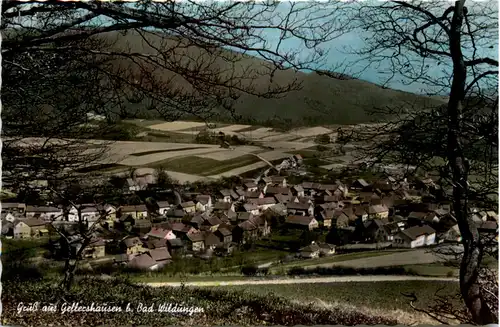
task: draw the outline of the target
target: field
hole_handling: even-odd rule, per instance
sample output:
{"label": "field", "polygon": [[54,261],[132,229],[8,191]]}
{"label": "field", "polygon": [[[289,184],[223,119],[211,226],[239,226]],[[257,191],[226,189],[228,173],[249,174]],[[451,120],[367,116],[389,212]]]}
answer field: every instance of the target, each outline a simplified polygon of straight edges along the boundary
{"label": "field", "polygon": [[[438,281],[390,281],[388,282],[355,282],[302,284],[284,285],[274,284],[263,287],[241,286],[226,286],[232,290],[242,290],[251,294],[266,295],[270,293],[286,298],[298,303],[311,303],[321,307],[347,307],[364,312],[383,314],[389,316],[397,317],[399,323],[411,324],[415,322],[422,323],[437,323],[426,317],[416,314],[409,304],[409,299],[403,295],[414,292],[418,299],[417,306],[424,307],[432,303],[437,291],[443,288],[438,294],[447,296],[451,299],[459,290],[458,283]],[[454,299],[455,305],[462,305],[458,299]]]}
{"label": "field", "polygon": [[[108,148],[106,156],[80,172],[107,173],[114,174],[127,172],[130,168],[147,169],[151,172],[158,168],[162,168],[181,183],[237,175],[242,175],[268,166],[270,161],[274,164],[294,154],[300,153],[307,157],[313,157],[318,154],[314,140],[317,135],[334,133],[333,129],[325,127],[313,127],[293,129],[288,132],[280,132],[268,127],[236,124],[208,123],[189,121],[164,122],[155,120],[129,120],[124,123],[128,126],[136,126],[138,134],[134,137],[134,141],[114,141],[105,144],[98,141],[89,141],[94,149],[104,146]],[[221,148],[218,144],[198,144],[195,139],[199,131],[209,128],[215,133],[222,132],[228,135],[237,135],[240,139],[244,139],[252,145],[235,145],[230,149]],[[330,160],[323,160],[319,164],[331,164]]]}
{"label": "field", "polygon": [[[89,139],[87,148],[83,153],[91,155],[104,147],[107,151],[103,157],[89,165],[80,169],[80,173],[92,173],[97,176],[103,173],[111,175],[129,173],[130,168],[147,169],[152,173],[155,169],[162,168],[175,179],[182,183],[239,175],[247,175],[270,165],[278,163],[294,154],[301,154],[305,159],[304,164],[315,168],[317,173],[324,167],[334,164],[346,164],[350,156],[336,156],[334,150],[335,144],[323,145],[321,150],[314,140],[318,135],[327,134],[335,136],[336,132],[334,127],[324,126],[296,128],[288,131],[281,131],[268,127],[253,125],[210,123],[187,121],[164,122],[156,120],[126,120],[116,125],[111,134],[103,135],[101,139]],[[239,140],[233,140],[231,144],[242,144],[223,149],[219,144],[201,144],[207,142],[196,138],[199,132],[208,128],[216,134],[221,131],[227,135],[237,135]],[[38,138],[25,138],[22,143],[27,145],[42,144],[45,140]]]}
{"label": "field", "polygon": [[215,175],[239,167],[250,165],[260,161],[258,158],[252,155],[244,155],[232,159],[220,161],[213,159],[194,156],[181,157],[152,163],[147,165],[152,168],[162,167],[167,170],[176,171],[181,171],[185,173],[206,176]]}
{"label": "field", "polygon": [[[280,132],[268,127],[262,127],[249,125],[233,124],[222,125],[209,123],[210,127],[216,127],[209,130],[215,133],[221,132],[230,136],[235,135],[250,140],[267,142],[271,141],[290,142],[300,140],[304,141],[299,143],[311,143],[317,135],[327,134],[335,136],[336,132],[329,128],[320,126],[315,127],[301,128],[293,129],[287,132]],[[173,132],[187,134],[192,134],[201,130],[208,129],[207,124],[201,122],[179,121],[148,125],[142,121],[138,121],[139,125],[150,129],[153,131],[159,131],[169,133]]]}
{"label": "field", "polygon": [[406,252],[405,250],[387,250],[383,251],[372,251],[356,253],[345,254],[341,254],[335,255],[331,257],[324,257],[312,259],[307,259],[278,265],[272,268],[271,271],[287,270],[293,267],[305,267],[309,268],[322,267],[330,267],[334,265],[342,263],[346,266],[358,268],[357,263],[359,261],[363,261],[369,258],[371,258],[376,261],[380,261],[380,257],[385,256],[390,256],[395,253]]}

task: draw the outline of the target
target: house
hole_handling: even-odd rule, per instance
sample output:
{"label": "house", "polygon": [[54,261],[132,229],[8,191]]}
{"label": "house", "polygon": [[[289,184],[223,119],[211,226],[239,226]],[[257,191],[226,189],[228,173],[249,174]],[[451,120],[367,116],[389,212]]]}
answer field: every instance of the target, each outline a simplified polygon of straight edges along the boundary
{"label": "house", "polygon": [[148,270],[152,271],[157,270],[160,266],[150,255],[149,253],[144,253],[134,257],[129,263],[129,267],[138,269],[143,270]]}
{"label": "house", "polygon": [[122,206],[118,209],[117,213],[117,217],[119,217],[129,215],[134,219],[139,219],[146,218],[148,215],[148,211],[146,205],[142,204],[144,205],[128,205]]}
{"label": "house", "polygon": [[212,200],[210,195],[197,195],[196,198],[196,211],[199,211],[204,212],[210,210],[212,207]]}
{"label": "house", "polygon": [[36,238],[40,236],[46,235],[48,234],[48,230],[46,226],[46,222],[40,219],[34,218],[31,218],[23,220],[24,223],[29,226],[31,231],[31,235],[29,236]]}
{"label": "house", "polygon": [[314,208],[311,204],[307,203],[299,203],[291,201],[287,203],[287,212],[290,214],[295,215],[312,216],[314,213]]}
{"label": "house", "polygon": [[459,224],[457,224],[453,226],[440,236],[440,239],[445,241],[447,242],[458,243],[462,241],[461,233],[459,228],[458,225]]}
{"label": "house", "polygon": [[41,219],[48,221],[61,220],[63,219],[64,214],[62,209],[56,207],[46,206],[33,206],[29,205],[27,206],[26,207],[26,217],[29,218],[33,218],[37,216]]}
{"label": "house", "polygon": [[391,240],[389,230],[385,226],[384,222],[378,219],[372,219],[364,222],[363,236],[363,241],[366,242],[378,243],[385,242]]}
{"label": "house", "polygon": [[323,197],[323,202],[326,203],[336,203],[334,204],[339,205],[340,202],[341,204],[341,197],[337,195],[326,195],[324,196]]}
{"label": "house", "polygon": [[[82,220],[85,222],[93,223],[99,220],[101,216],[101,211],[98,207],[97,205],[91,204],[83,204],[79,206],[80,213],[81,211]],[[72,216],[74,217],[72,218],[76,220],[71,220],[70,215],[68,215],[69,221],[79,221],[78,214],[78,210],[77,209],[73,207],[76,211],[77,212],[76,216]],[[70,214],[72,213],[70,210]]]}
{"label": "house", "polygon": [[26,205],[23,203],[17,203],[1,202],[1,212],[4,213],[14,213],[25,214],[26,209]]}
{"label": "house", "polygon": [[224,244],[230,244],[232,241],[232,232],[226,228],[222,227],[220,227],[214,234],[218,237],[219,237],[220,242],[221,242]]}
{"label": "house", "polygon": [[182,209],[186,214],[194,213],[196,210],[196,204],[192,201],[189,201],[181,203],[178,205],[178,209]]}
{"label": "house", "polygon": [[320,243],[318,244],[319,248],[319,255],[322,256],[328,256],[332,255],[336,253],[336,249],[335,245],[326,243]]}
{"label": "house", "polygon": [[307,182],[303,182],[301,185],[304,190],[305,195],[309,195],[311,196],[315,195],[320,188],[321,184],[317,183]]}
{"label": "house", "polygon": [[[192,226],[185,224],[181,222],[175,222],[171,224],[171,227],[172,231],[175,235],[177,239],[178,237],[186,239],[187,234],[194,233],[198,232],[198,230]],[[168,239],[172,239],[174,238],[170,238]]]}
{"label": "house", "polygon": [[204,221],[210,217],[206,211],[205,213],[201,214],[197,214],[192,217],[184,217],[186,218],[182,221],[186,224],[188,224],[193,227],[197,229],[200,229]]}
{"label": "house", "polygon": [[257,205],[258,209],[261,211],[263,211],[276,204],[276,201],[274,197],[267,197],[263,198],[255,199],[250,199],[248,203]]}
{"label": "house", "polygon": [[163,248],[158,248],[150,250],[149,254],[159,267],[161,267],[171,262],[172,258],[170,254],[168,249],[165,247],[161,247]]}
{"label": "house", "polygon": [[327,202],[318,206],[318,210],[341,210],[342,208],[342,203],[340,202]]}
{"label": "house", "polygon": [[158,208],[158,213],[163,216],[164,215],[166,215],[168,211],[171,207],[168,201],[159,201],[157,202]]}
{"label": "house", "polygon": [[498,235],[498,223],[495,221],[483,221],[485,222],[477,223],[476,223],[478,230],[481,233],[497,233]]}
{"label": "house", "polygon": [[278,203],[274,205],[270,207],[269,207],[267,211],[271,213],[273,215],[283,216],[287,214],[287,209],[285,204],[281,203]]}
{"label": "house", "polygon": [[349,226],[349,218],[342,210],[328,209],[321,212],[318,219],[316,220],[324,222],[323,223],[323,227],[330,228],[333,224],[337,227],[344,227]]}
{"label": "house", "polygon": [[104,217],[103,222],[107,223],[112,229],[114,227],[114,223],[117,217],[116,213],[118,213],[116,209],[113,205],[109,204],[105,204],[101,206],[98,206],[99,211],[100,209],[100,214]]}
{"label": "house", "polygon": [[412,248],[435,244],[436,231],[428,225],[423,226],[414,226],[399,232],[398,234],[394,236],[393,245],[395,247]]}
{"label": "house", "polygon": [[152,249],[166,247],[168,243],[169,240],[166,239],[150,238],[146,240],[145,240],[143,244],[144,247],[151,250]]}
{"label": "house", "polygon": [[260,191],[246,191],[244,195],[244,198],[247,199],[254,199],[263,198],[264,196],[264,194]]}
{"label": "house", "polygon": [[83,251],[82,256],[85,258],[91,258],[93,259],[105,257],[105,244],[106,244],[104,240],[99,238],[95,238],[97,239],[92,239],[88,245]]}
{"label": "house", "polygon": [[293,157],[299,166],[300,165],[303,163],[303,158],[300,154],[296,154],[294,155],[293,156]]}
{"label": "house", "polygon": [[275,194],[274,197],[277,201],[279,203],[286,204],[289,200],[290,202],[290,195],[280,194]]}
{"label": "house", "polygon": [[336,190],[338,189],[338,185],[336,184],[320,184],[318,191],[324,192],[328,194],[329,195],[333,195]]}
{"label": "house", "polygon": [[291,195],[290,189],[286,187],[273,186],[269,186],[265,188],[266,197],[267,196],[274,196],[279,194],[284,195]]}
{"label": "house", "polygon": [[287,181],[285,176],[270,176],[271,181],[271,185],[275,186],[284,187],[286,188],[287,186]]}
{"label": "house", "polygon": [[300,257],[305,258],[315,258],[319,257],[320,253],[320,247],[314,242],[308,246],[304,247],[299,250],[299,253]]}
{"label": "house", "polygon": [[305,204],[313,204],[313,199],[312,201],[311,197],[305,196],[304,197],[292,196],[290,201],[293,202]]}
{"label": "house", "polygon": [[173,232],[172,230],[169,230],[156,227],[153,227],[149,232],[147,235],[148,238],[153,238],[164,239],[169,240],[167,239],[172,239],[176,238],[176,236]]}
{"label": "house", "polygon": [[237,222],[239,223],[253,218],[255,216],[250,212],[238,212],[237,215]]}
{"label": "house", "polygon": [[221,245],[222,245],[222,243],[218,236],[213,233],[214,232],[209,231],[204,233],[204,246],[205,250],[213,250],[217,247]]}
{"label": "house", "polygon": [[389,215],[389,209],[384,205],[378,204],[380,205],[371,205],[368,209],[368,217],[372,219],[387,219]]}
{"label": "house", "polygon": [[171,209],[167,211],[167,217],[169,221],[174,222],[181,222],[187,214],[188,215],[189,215],[186,211],[181,208],[179,204],[179,207],[177,208],[171,208]]}
{"label": "house", "polygon": [[266,236],[270,234],[271,230],[271,226],[268,224],[267,219],[262,216],[256,216],[247,221],[249,221],[256,225],[258,229],[258,234],[261,236]]}
{"label": "house", "polygon": [[271,185],[271,178],[269,177],[264,176],[257,180],[257,184],[263,189],[264,189],[268,186]]}
{"label": "house", "polygon": [[369,188],[370,184],[363,179],[357,179],[351,184],[350,188],[351,188],[355,190],[362,190],[368,188]]}
{"label": "house", "polygon": [[213,207],[213,212],[222,212],[235,211],[235,209],[234,204],[233,204],[230,202],[226,202],[218,201],[220,202],[216,202]]}
{"label": "house", "polygon": [[237,188],[234,190],[230,190],[231,194],[231,199],[234,201],[244,201],[245,199],[245,195],[246,191],[242,188]]}
{"label": "house", "polygon": [[213,216],[204,221],[203,225],[208,227],[210,231],[215,232],[223,222],[217,216]]}
{"label": "house", "polygon": [[150,220],[144,219],[137,219],[139,220],[135,220],[133,224],[133,231],[140,234],[146,234],[151,231],[152,225],[152,224]]}
{"label": "house", "polygon": [[286,218],[285,223],[291,227],[311,230],[315,229],[319,227],[319,223],[318,222],[314,217],[310,216],[303,216],[291,215]]}
{"label": "house", "polygon": [[258,191],[258,185],[254,182],[248,182],[243,185],[245,190],[245,191],[250,192],[254,192]]}
{"label": "house", "polygon": [[382,204],[381,201],[381,197],[375,193],[371,192],[360,192],[358,198],[359,202],[363,204],[379,205]]}
{"label": "house", "polygon": [[167,246],[169,250],[172,255],[184,253],[185,247],[184,241],[182,239],[178,238],[174,239],[167,240]]}
{"label": "house", "polygon": [[122,242],[125,252],[125,253],[129,255],[136,254],[144,252],[143,244],[139,238],[137,237],[128,237],[130,238],[125,238]]}
{"label": "house", "polygon": [[246,212],[252,213],[254,215],[258,215],[259,213],[259,207],[257,205],[249,203],[245,203],[243,206],[243,210]]}
{"label": "house", "polygon": [[119,254],[114,256],[113,259],[113,263],[116,265],[127,265],[129,261],[129,257],[128,255],[123,253],[124,254]]}
{"label": "house", "polygon": [[236,242],[241,243],[245,243],[258,237],[258,232],[259,232],[257,224],[252,220],[246,220],[246,221],[239,223],[233,230],[233,240]]}
{"label": "house", "polygon": [[195,252],[199,252],[204,250],[205,243],[204,242],[204,234],[202,233],[190,233],[192,234],[187,234],[187,240],[190,244],[190,249]]}
{"label": "house", "polygon": [[221,196],[221,202],[225,202],[230,203],[232,202],[231,195],[231,190],[227,189],[223,189],[219,191],[219,195]]}
{"label": "house", "polygon": [[135,221],[133,217],[130,215],[122,215],[118,220],[118,225],[122,227],[124,229],[128,229],[128,228],[133,226]]}
{"label": "house", "polygon": [[13,230],[13,234],[14,238],[19,239],[23,239],[30,238],[31,236],[31,229],[29,225],[22,221],[18,221],[14,223]]}

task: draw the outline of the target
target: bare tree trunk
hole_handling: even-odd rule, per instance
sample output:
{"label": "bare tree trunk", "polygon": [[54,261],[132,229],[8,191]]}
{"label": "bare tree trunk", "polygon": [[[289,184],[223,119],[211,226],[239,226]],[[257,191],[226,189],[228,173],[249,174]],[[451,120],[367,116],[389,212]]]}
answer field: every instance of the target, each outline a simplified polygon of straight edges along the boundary
{"label": "bare tree trunk", "polygon": [[447,109],[448,117],[448,160],[452,172],[453,190],[453,207],[462,237],[464,249],[460,270],[460,288],[463,299],[471,314],[474,321],[481,325],[494,323],[495,319],[482,294],[479,282],[479,270],[483,255],[483,251],[478,230],[473,220],[468,214],[468,162],[464,155],[461,140],[461,126],[462,102],[465,96],[465,88],[467,75],[466,68],[461,48],[461,31],[464,15],[464,0],[455,1],[454,13],[450,31],[450,50],[453,62],[453,80]]}

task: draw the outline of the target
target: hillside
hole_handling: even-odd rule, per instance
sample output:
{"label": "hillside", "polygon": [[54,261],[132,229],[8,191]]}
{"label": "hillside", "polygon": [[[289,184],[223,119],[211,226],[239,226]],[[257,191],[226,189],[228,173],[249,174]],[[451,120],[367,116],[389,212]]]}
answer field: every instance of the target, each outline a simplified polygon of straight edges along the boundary
{"label": "hillside", "polygon": [[[246,88],[256,93],[297,82],[300,86],[300,90],[291,91],[278,98],[265,98],[250,94],[243,94],[234,105],[237,114],[262,122],[276,116],[299,124],[351,124],[374,120],[365,112],[374,107],[397,106],[414,106],[420,108],[442,103],[442,100],[386,88],[362,80],[341,78],[337,79],[315,73],[306,73],[289,70],[275,72],[271,83],[269,63],[254,57],[219,48],[203,48],[197,45],[188,44],[184,41],[172,38],[167,39],[154,35],[141,36],[135,32],[125,33],[110,33],[105,36],[113,42],[113,48],[133,52],[152,54],[157,54],[156,48],[160,48],[167,55],[163,67],[153,73],[166,81],[172,87],[176,89],[176,97],[181,93],[185,95],[193,91],[194,80],[188,76],[190,72],[205,72],[196,76],[204,81],[195,86],[210,95],[212,91],[206,86],[215,81],[232,88],[232,92],[242,94],[233,88]],[[144,109],[144,101],[140,104],[130,104],[131,112],[136,113],[143,118],[156,118],[159,114]],[[198,104],[195,99],[187,100],[185,96],[180,103],[176,103],[172,106],[186,107]],[[232,119],[226,112],[222,112],[219,120]],[[205,101],[202,93],[196,95],[198,101]],[[312,108],[308,99],[312,100],[320,110]],[[216,95],[223,94],[223,88],[217,88]],[[214,102],[206,101],[207,106],[213,106]],[[122,61],[118,66],[124,67]]]}
{"label": "hillside", "polygon": [[[232,104],[237,114],[249,122],[261,123],[276,117],[286,120],[285,125],[293,122],[298,125],[347,124],[366,122],[373,120],[365,111],[374,107],[397,106],[415,106],[417,109],[431,105],[442,103],[442,99],[428,97],[381,87],[372,83],[355,79],[349,79],[339,73],[339,78],[333,78],[315,73],[307,73],[290,70],[279,70],[274,73],[270,63],[256,57],[228,50],[220,46],[208,46],[199,40],[194,43],[170,36],[166,37],[144,32],[129,31],[99,34],[108,44],[108,48],[104,50],[110,53],[134,53],[136,57],[126,56],[115,57],[111,67],[125,75],[128,80],[140,80],[154,89],[160,96],[162,109],[171,113],[180,110],[190,111],[193,115],[174,118],[177,119],[192,119],[205,110],[219,111],[218,120],[227,121],[234,119],[221,105],[221,99],[236,94],[241,96]],[[147,109],[151,102],[151,98],[133,99],[135,95],[121,96],[125,101],[124,106],[133,118],[165,118],[156,111]],[[284,91],[287,85],[293,85],[293,90],[285,94],[281,92],[279,98],[268,94],[262,98],[262,92]],[[152,84],[151,77],[161,79],[164,84]],[[311,107],[311,100],[320,110]],[[142,60],[137,60],[137,54],[142,55]],[[254,94],[241,93],[242,89]],[[161,49],[162,55],[158,56],[158,49]]]}

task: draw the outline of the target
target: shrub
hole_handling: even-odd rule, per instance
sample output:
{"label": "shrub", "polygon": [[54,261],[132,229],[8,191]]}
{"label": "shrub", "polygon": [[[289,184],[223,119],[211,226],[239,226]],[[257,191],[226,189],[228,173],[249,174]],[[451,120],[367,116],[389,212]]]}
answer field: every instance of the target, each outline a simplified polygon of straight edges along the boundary
{"label": "shrub", "polygon": [[258,268],[254,265],[246,265],[241,268],[241,273],[245,275],[246,276],[254,276],[257,274],[258,270]]}
{"label": "shrub", "polygon": [[329,144],[331,141],[330,136],[327,134],[322,134],[315,137],[315,143],[320,144]]}

